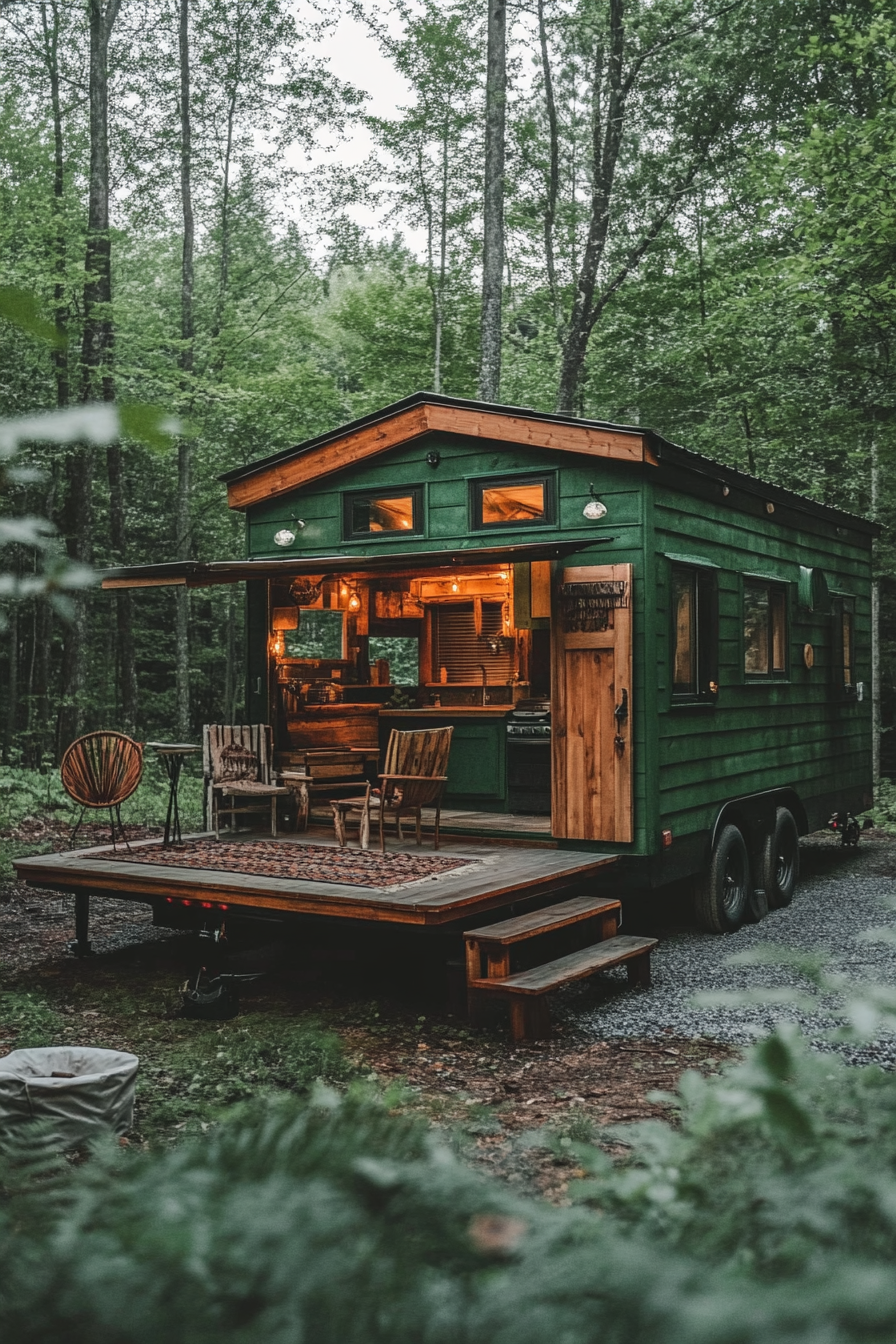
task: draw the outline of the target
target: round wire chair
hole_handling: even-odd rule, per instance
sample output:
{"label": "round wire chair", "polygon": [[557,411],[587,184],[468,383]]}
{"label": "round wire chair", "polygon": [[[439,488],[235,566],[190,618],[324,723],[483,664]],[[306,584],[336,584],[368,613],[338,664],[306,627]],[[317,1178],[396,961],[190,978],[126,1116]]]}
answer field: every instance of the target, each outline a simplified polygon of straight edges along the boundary
{"label": "round wire chair", "polygon": [[60,767],[62,785],[69,796],[82,807],[70,840],[72,849],[86,809],[109,809],[112,844],[116,843],[115,832],[116,820],[122,838],[127,841],[120,813],[121,804],[135,792],[142,778],[143,762],[143,746],[124,734],[113,731],[97,731],[78,738],[65,750]]}

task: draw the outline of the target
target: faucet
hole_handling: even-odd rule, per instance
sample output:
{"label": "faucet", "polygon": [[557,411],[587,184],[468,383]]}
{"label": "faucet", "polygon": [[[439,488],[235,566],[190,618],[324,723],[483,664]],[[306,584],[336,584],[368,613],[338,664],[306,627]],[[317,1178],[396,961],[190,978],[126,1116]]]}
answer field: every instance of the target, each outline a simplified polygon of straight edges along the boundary
{"label": "faucet", "polygon": [[483,663],[479,665],[482,679],[481,694],[481,703],[484,708],[486,704],[487,668]]}

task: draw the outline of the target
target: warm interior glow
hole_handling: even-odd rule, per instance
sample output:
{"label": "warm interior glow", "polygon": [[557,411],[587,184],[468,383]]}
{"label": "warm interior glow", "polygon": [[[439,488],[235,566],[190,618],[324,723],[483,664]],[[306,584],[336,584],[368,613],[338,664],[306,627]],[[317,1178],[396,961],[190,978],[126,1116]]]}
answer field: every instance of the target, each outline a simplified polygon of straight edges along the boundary
{"label": "warm interior glow", "polygon": [[534,521],[545,518],[545,489],[543,481],[534,483],[485,487],[482,491],[482,525],[506,523],[512,521]]}
{"label": "warm interior glow", "polygon": [[386,532],[412,529],[414,524],[413,496],[401,496],[403,497],[354,499],[351,506],[351,525],[353,534]]}

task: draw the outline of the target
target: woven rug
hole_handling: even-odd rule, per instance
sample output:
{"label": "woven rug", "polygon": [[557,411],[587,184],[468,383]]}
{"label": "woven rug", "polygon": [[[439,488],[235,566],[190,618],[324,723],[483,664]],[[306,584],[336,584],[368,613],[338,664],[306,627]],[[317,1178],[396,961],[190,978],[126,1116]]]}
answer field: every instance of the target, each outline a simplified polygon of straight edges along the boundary
{"label": "woven rug", "polygon": [[201,840],[189,842],[182,847],[165,849],[155,846],[128,851],[121,848],[94,856],[120,863],[138,863],[189,869],[213,870],[290,880],[337,884],[373,888],[390,888],[427,878],[433,878],[477,861],[466,858],[455,858],[426,854],[336,848],[287,842],[248,841],[233,843]]}

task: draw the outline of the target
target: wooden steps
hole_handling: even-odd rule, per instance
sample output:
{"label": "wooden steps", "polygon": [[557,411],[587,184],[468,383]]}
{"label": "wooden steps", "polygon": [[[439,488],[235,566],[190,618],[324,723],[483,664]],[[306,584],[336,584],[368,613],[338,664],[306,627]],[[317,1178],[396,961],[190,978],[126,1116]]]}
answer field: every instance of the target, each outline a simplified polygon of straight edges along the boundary
{"label": "wooden steps", "polygon": [[[603,898],[576,897],[564,902],[465,933],[468,1003],[471,1022],[476,1022],[484,995],[499,995],[509,1000],[513,1040],[534,1039],[550,1035],[550,1014],[544,996],[550,990],[625,963],[630,984],[647,988],[650,983],[650,953],[657,944],[656,938],[617,935],[617,915],[621,908],[620,901]],[[571,931],[593,922],[599,941],[527,969],[511,972],[511,949],[522,943],[565,929]]]}

